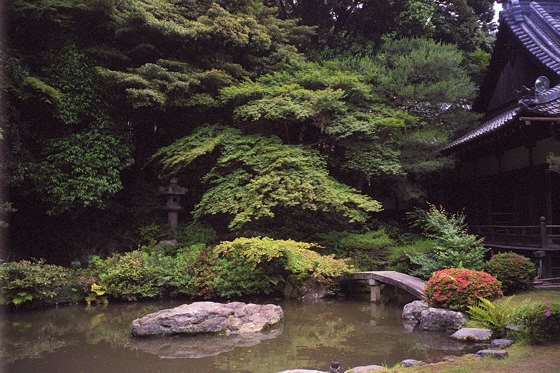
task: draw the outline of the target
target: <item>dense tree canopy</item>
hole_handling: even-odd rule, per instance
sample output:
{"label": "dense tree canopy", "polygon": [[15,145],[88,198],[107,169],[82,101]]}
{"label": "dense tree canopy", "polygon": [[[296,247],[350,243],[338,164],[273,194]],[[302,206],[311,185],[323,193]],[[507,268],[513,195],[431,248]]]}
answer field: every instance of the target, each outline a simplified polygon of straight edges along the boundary
{"label": "dense tree canopy", "polygon": [[[479,79],[491,38],[491,0],[426,1],[278,1],[90,0],[10,0],[7,5],[7,48],[1,53],[6,72],[2,88],[7,101],[2,126],[5,132],[11,198],[16,211],[12,216],[12,252],[20,256],[70,252],[85,244],[101,249],[110,238],[122,241],[142,225],[165,221],[159,207],[157,186],[173,174],[189,189],[184,220],[205,220],[238,232],[255,229],[265,233],[287,218],[299,219],[302,232],[320,228],[304,218],[341,225],[363,225],[382,208],[378,201],[394,200],[393,207],[423,197],[423,180],[433,172],[452,165],[450,160],[436,153],[440,144],[468,128],[473,118],[465,109],[476,91],[471,79]],[[109,223],[102,229],[93,220]]]}

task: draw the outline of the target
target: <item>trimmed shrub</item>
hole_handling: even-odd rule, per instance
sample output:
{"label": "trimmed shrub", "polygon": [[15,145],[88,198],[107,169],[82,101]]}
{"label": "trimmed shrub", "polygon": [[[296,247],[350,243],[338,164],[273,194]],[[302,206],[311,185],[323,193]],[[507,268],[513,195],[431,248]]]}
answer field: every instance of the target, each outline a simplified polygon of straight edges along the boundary
{"label": "trimmed shrub", "polygon": [[443,269],[445,270],[436,271],[426,284],[425,295],[428,304],[433,307],[446,308],[453,310],[462,311],[466,310],[469,306],[474,304],[480,297],[488,299],[492,299],[502,295],[501,284],[498,280],[487,273],[480,271],[458,268]]}
{"label": "trimmed shrub", "polygon": [[416,252],[415,247],[411,244],[403,243],[399,240],[394,239],[389,236],[385,229],[379,229],[377,230],[369,230],[364,232],[350,231],[351,232],[344,231],[340,232],[334,231],[318,234],[318,243],[325,248],[317,251],[324,254],[334,254],[336,258],[348,258],[350,263],[357,269],[362,271],[379,270],[393,270],[408,273],[409,271],[410,262],[407,254]]}
{"label": "trimmed shrub", "polygon": [[529,344],[537,344],[560,343],[560,303],[538,302],[540,303],[524,302],[521,306],[515,309],[511,321],[520,328],[520,331],[514,333],[514,338]]}
{"label": "trimmed shrub", "polygon": [[211,281],[212,287],[218,296],[225,297],[261,294],[268,294],[282,291],[285,280],[289,278],[293,285],[300,286],[308,279],[312,278],[327,283],[331,283],[333,277],[337,277],[350,272],[350,267],[344,259],[334,259],[334,255],[323,256],[309,249],[316,245],[309,243],[256,237],[254,238],[239,238],[230,242],[223,242],[213,250],[216,257],[216,265],[213,269],[214,277]]}
{"label": "trimmed shrub", "polygon": [[1,286],[0,301],[1,305],[10,305],[18,307],[22,305],[37,305],[51,301],[74,300],[74,294],[77,284],[72,270],[58,266],[45,264],[43,260],[34,261],[32,262],[23,260],[18,262],[9,262],[0,264],[0,282]]}
{"label": "trimmed shrub", "polygon": [[99,275],[100,283],[106,289],[106,293],[114,298],[118,298],[129,301],[133,301],[142,298],[151,298],[162,295],[162,287],[158,281],[161,274],[159,268],[150,263],[150,256],[146,253],[138,250],[122,254],[115,254],[102,262]]}
{"label": "trimmed shrub", "polygon": [[486,265],[486,271],[498,279],[502,284],[502,291],[505,293],[511,293],[526,289],[528,288],[536,273],[536,268],[534,263],[529,259],[521,255],[509,252],[494,255]]}

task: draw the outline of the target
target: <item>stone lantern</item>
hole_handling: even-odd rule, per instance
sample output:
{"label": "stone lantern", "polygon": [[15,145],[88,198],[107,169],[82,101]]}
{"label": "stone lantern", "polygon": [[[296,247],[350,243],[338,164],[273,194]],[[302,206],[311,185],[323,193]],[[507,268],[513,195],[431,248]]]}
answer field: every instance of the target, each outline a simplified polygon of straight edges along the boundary
{"label": "stone lantern", "polygon": [[172,178],[169,185],[165,186],[159,187],[160,194],[161,194],[167,197],[166,203],[164,209],[168,214],[168,222],[174,232],[178,224],[178,212],[183,209],[180,204],[180,200],[181,196],[185,195],[187,191],[187,188],[179,186],[176,178]]}

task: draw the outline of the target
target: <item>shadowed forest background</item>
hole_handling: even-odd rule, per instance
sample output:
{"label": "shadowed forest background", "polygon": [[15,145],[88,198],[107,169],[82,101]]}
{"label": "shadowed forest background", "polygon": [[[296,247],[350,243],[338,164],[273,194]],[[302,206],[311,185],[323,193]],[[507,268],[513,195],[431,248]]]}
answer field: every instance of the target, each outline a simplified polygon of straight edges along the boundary
{"label": "shadowed forest background", "polygon": [[[395,233],[405,212],[424,204],[434,180],[454,163],[437,152],[444,143],[475,127],[477,116],[468,110],[489,59],[494,32],[492,1],[486,0],[348,0],[304,1],[75,0],[9,0],[5,5],[6,48],[2,51],[4,111],[2,127],[6,197],[2,205],[9,245],[3,259],[41,258],[64,265],[173,237],[194,243],[257,236],[325,243],[335,248],[373,231],[370,240]],[[177,233],[168,232],[158,187],[169,183],[173,176],[187,189]]]}

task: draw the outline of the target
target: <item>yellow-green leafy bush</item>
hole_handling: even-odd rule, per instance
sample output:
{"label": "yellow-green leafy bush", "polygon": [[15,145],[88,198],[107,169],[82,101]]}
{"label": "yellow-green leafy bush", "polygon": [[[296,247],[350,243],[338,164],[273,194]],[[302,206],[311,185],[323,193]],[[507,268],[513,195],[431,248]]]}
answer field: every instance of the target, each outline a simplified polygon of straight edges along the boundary
{"label": "yellow-green leafy bush", "polygon": [[255,238],[239,238],[233,241],[223,242],[213,250],[216,257],[216,266],[212,269],[215,277],[210,281],[217,295],[224,297],[258,294],[267,294],[281,291],[287,278],[298,286],[308,279],[314,279],[328,283],[334,278],[350,272],[351,268],[344,259],[334,259],[334,255],[323,256],[312,250],[314,244],[289,240],[278,240],[257,237]]}

